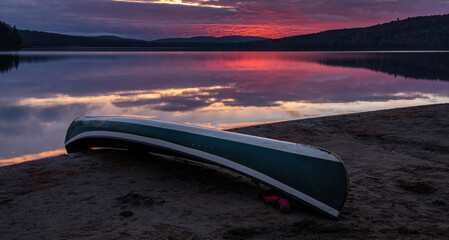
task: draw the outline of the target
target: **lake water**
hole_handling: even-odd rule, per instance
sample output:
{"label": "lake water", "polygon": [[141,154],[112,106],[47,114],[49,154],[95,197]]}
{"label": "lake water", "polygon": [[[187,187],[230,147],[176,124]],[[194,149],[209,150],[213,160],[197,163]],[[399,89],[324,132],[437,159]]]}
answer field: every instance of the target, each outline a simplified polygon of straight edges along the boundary
{"label": "lake water", "polygon": [[141,116],[180,123],[186,123],[221,129],[270,122],[399,107],[449,102],[449,52],[27,52],[0,53],[0,166],[53,155],[64,152],[63,140],[68,126],[75,117],[87,115],[118,115]]}

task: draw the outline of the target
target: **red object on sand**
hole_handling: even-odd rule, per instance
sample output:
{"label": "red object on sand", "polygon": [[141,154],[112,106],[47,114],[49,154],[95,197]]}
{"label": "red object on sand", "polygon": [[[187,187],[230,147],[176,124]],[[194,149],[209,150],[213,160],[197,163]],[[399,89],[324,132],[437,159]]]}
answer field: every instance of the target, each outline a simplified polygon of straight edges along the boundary
{"label": "red object on sand", "polygon": [[290,211],[291,205],[289,201],[288,200],[276,195],[266,195],[264,194],[263,198],[265,202],[274,204],[277,206],[279,206],[279,212],[283,213],[287,213]]}

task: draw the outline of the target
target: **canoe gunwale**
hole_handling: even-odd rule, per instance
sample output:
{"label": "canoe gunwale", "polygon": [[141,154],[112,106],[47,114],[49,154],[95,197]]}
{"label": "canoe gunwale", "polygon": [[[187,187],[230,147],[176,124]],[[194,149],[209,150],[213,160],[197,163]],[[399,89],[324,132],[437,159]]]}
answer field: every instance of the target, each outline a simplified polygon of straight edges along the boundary
{"label": "canoe gunwale", "polygon": [[[185,145],[179,145],[175,143],[156,138],[152,138],[147,136],[117,131],[107,131],[103,130],[99,131],[84,129],[75,135],[67,133],[66,146],[68,152],[76,152],[80,146],[85,150],[91,147],[115,147],[128,144],[125,148],[132,149],[152,149],[149,151],[162,150],[165,154],[178,156],[219,166],[255,180],[273,188],[283,193],[293,199],[322,213],[327,216],[334,219],[338,217],[340,211],[298,190],[263,173],[234,161],[225,158],[221,156]],[[323,149],[318,150],[331,154],[343,164],[340,158],[331,152]],[[80,120],[78,119],[73,122],[79,121],[81,122],[93,119]],[[107,143],[100,144],[103,139]],[[348,183],[346,192],[349,190],[349,185]],[[252,137],[247,134],[246,137]],[[347,192],[346,193],[345,200],[347,196]]]}
{"label": "canoe gunwale", "polygon": [[95,121],[100,121],[122,123],[133,124],[169,130],[184,132],[188,131],[196,135],[217,138],[240,143],[260,146],[265,148],[307,156],[335,162],[343,162],[336,155],[327,150],[308,145],[289,142],[244,134],[226,131],[223,131],[188,125],[155,120],[151,119],[116,117],[79,117],[72,122]]}

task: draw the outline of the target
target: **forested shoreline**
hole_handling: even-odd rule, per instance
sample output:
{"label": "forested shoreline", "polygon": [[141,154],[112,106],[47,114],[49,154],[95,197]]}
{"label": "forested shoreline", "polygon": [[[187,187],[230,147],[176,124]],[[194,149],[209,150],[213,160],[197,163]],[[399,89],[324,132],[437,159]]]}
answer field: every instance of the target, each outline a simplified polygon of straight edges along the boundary
{"label": "forested shoreline", "polygon": [[449,50],[449,14],[441,15],[414,17],[362,28],[357,28],[330,30],[312,34],[300,35],[276,39],[256,40],[257,38],[249,36],[203,37],[164,39],[151,41],[128,39],[112,36],[100,36],[94,37],[78,36],[27,30],[19,30],[3,22],[0,22],[0,49],[7,50],[21,49],[21,47],[35,49],[43,48],[47,49],[106,48],[132,48],[136,50],[173,51],[293,51],[371,51],[408,50]]}

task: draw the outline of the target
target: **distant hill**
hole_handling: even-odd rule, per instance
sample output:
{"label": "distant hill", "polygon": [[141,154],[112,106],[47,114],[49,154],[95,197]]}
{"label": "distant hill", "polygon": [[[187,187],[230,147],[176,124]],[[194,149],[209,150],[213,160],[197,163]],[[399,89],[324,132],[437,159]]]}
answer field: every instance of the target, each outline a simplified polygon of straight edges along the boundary
{"label": "distant hill", "polygon": [[278,39],[255,42],[239,45],[243,49],[270,50],[449,50],[449,14],[444,15],[440,15],[408,18],[404,20],[394,21],[369,27],[335,30],[331,30],[313,34],[295,36]]}
{"label": "distant hill", "polygon": [[267,38],[247,36],[235,36],[213,37],[173,38],[163,39],[152,41],[148,41],[124,38],[122,38],[115,36],[96,36],[92,37],[82,36],[75,36],[62,34],[25,30],[18,30],[19,33],[22,38],[24,47],[179,47],[198,47],[202,44],[214,44],[214,45],[222,43],[237,43],[261,40],[266,40]]}
{"label": "distant hill", "polygon": [[125,47],[144,47],[148,45],[148,42],[146,41],[131,39],[126,39],[114,36],[99,36],[95,37],[75,36],[62,34],[25,30],[18,30],[19,33],[22,38],[22,45],[25,47]]}
{"label": "distant hill", "polygon": [[205,36],[195,36],[197,37],[187,38],[173,38],[161,39],[153,41],[151,42],[160,43],[233,43],[248,42],[255,41],[268,40],[268,38],[259,37],[247,36],[225,36],[221,37]]}

